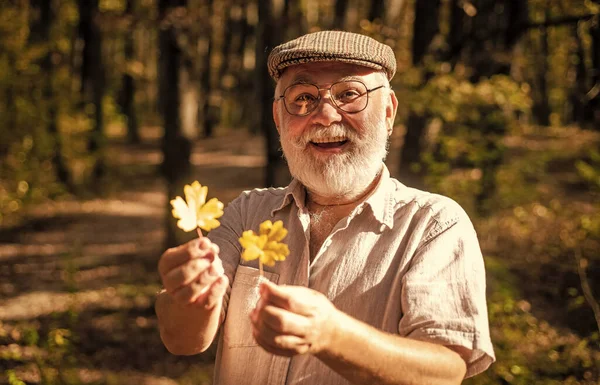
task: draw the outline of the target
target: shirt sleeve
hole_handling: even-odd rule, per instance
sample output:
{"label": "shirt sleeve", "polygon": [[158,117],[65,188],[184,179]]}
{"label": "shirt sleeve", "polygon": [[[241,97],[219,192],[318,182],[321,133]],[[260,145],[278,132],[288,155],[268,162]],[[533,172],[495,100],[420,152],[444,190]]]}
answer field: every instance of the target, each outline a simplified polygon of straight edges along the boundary
{"label": "shirt sleeve", "polygon": [[466,377],[471,377],[485,370],[495,361],[495,357],[490,337],[485,291],[486,279],[483,259],[475,231],[470,220],[460,207],[450,215],[446,213],[433,217],[429,231],[416,251],[409,269],[402,282],[402,317],[399,323],[399,334],[406,337],[446,345],[456,345],[468,348],[469,354],[465,357],[467,364]]}

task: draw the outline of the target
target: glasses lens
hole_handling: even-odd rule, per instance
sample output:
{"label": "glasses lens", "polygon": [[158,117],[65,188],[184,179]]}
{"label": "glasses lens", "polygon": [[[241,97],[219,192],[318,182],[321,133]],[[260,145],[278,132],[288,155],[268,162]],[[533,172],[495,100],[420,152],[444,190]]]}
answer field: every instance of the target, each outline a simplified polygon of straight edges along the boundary
{"label": "glasses lens", "polygon": [[319,101],[319,90],[315,85],[307,84],[296,84],[286,89],[284,96],[285,105],[289,113],[293,115],[307,115],[315,109]]}
{"label": "glasses lens", "polygon": [[366,108],[368,100],[368,94],[366,86],[362,83],[357,81],[342,81],[332,85],[331,90],[331,96],[336,105],[343,111],[352,113],[361,111]]}

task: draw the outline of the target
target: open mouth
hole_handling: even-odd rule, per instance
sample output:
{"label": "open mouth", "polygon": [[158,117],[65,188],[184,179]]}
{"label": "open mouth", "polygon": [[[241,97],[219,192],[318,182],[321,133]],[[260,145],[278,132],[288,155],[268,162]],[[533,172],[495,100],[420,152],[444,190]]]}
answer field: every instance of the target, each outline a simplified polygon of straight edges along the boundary
{"label": "open mouth", "polygon": [[314,139],[310,142],[312,145],[321,149],[335,149],[343,147],[347,143],[349,142],[347,138],[341,136],[339,137]]}

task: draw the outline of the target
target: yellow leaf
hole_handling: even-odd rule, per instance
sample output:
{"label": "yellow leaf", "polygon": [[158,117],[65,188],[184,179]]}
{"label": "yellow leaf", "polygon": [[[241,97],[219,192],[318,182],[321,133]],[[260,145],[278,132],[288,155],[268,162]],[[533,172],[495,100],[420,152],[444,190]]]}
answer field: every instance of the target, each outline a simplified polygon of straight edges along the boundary
{"label": "yellow leaf", "polygon": [[253,260],[258,258],[261,264],[269,266],[273,266],[276,261],[283,261],[289,254],[289,249],[287,245],[280,242],[287,234],[287,230],[283,226],[283,221],[278,221],[274,223],[268,220],[260,224],[259,231],[259,235],[257,235],[251,230],[244,231],[239,241],[244,249],[241,255],[242,259],[248,261]]}
{"label": "yellow leaf", "polygon": [[[280,221],[277,221],[269,227],[268,232],[265,232],[268,236],[269,241],[273,241],[278,242],[282,240],[287,234],[287,230],[283,227],[283,223],[280,219]],[[261,234],[263,234],[262,230],[263,230],[261,227]]]}
{"label": "yellow leaf", "polygon": [[175,218],[181,219],[177,222],[177,226],[187,232],[194,230],[196,227],[196,216],[194,211],[190,209],[186,203],[179,195],[176,199],[169,201],[173,207],[172,214]]}
{"label": "yellow leaf", "polygon": [[206,231],[209,231],[219,226],[220,222],[216,219],[223,215],[223,209],[224,205],[216,198],[212,198],[209,202],[205,202],[208,191],[207,187],[201,185],[198,181],[194,181],[191,185],[184,185],[185,202],[180,196],[170,202],[173,207],[172,213],[174,217],[180,219],[177,223],[177,226],[187,232],[192,231],[198,227]]}

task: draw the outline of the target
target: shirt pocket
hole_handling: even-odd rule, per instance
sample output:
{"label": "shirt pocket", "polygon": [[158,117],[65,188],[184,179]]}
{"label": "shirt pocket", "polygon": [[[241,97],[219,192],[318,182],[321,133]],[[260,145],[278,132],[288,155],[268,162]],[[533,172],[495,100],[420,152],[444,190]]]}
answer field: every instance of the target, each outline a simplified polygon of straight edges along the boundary
{"label": "shirt pocket", "polygon": [[[230,348],[249,347],[258,346],[252,334],[252,327],[250,317],[250,313],[255,307],[260,297],[258,288],[260,280],[260,274],[258,269],[251,267],[242,265],[238,265],[233,282],[229,300],[227,313],[224,326],[224,341],[226,346]],[[269,279],[271,282],[278,283],[279,278],[279,274],[267,272],[263,272],[265,278]]]}

